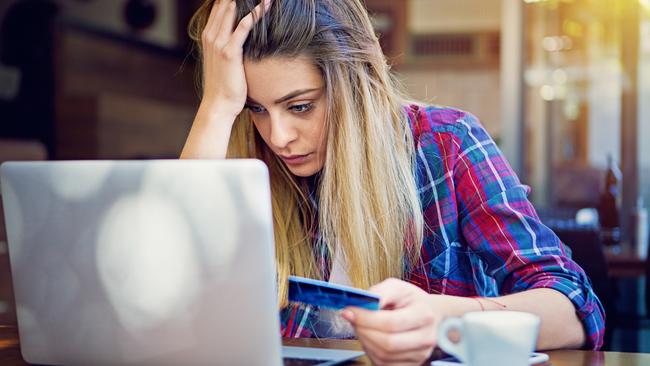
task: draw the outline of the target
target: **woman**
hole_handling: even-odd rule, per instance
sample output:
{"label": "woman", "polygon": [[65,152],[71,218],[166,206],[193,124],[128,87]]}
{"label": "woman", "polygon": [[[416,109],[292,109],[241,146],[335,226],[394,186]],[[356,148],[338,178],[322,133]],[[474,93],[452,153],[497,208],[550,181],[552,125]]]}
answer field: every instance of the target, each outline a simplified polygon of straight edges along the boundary
{"label": "woman", "polygon": [[259,158],[266,162],[270,169],[282,327],[284,337],[347,335],[344,328],[324,329],[318,325],[332,317],[327,312],[286,302],[287,276],[291,274],[368,288],[382,297],[382,309],[376,313],[350,307],[342,313],[374,363],[422,363],[435,347],[437,326],[442,319],[472,311],[495,309],[522,310],[540,315],[542,322],[537,348],[601,347],[605,315],[583,271],[565,255],[558,237],[542,225],[527,198],[528,188],[521,184],[476,118],[462,111],[407,103],[398,91],[361,0],[279,0],[259,3],[255,0],[207,0],[195,14],[190,29],[202,60],[202,100],[181,158]]}

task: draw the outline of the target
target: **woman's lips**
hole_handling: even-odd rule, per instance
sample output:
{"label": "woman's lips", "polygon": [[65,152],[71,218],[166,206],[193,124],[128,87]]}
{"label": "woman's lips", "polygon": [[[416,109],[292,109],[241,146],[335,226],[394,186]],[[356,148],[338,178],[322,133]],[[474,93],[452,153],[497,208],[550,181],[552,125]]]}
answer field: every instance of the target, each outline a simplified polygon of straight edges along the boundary
{"label": "woman's lips", "polygon": [[286,156],[280,155],[281,158],[286,164],[291,165],[298,165],[303,163],[308,159],[311,154],[306,154],[304,155],[296,155]]}

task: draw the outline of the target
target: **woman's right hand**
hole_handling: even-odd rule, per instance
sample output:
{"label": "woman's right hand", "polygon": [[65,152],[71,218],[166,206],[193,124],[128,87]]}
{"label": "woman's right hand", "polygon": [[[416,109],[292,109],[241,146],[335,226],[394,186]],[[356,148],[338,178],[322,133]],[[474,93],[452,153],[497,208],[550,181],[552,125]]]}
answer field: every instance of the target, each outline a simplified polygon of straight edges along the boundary
{"label": "woman's right hand", "polygon": [[201,38],[203,63],[203,95],[201,107],[216,111],[224,117],[232,117],[232,121],[244,108],[247,96],[247,87],[243,63],[243,46],[256,21],[262,17],[271,4],[271,0],[266,0],[257,6],[246,16],[239,23],[234,29],[237,11],[235,1],[231,0],[215,0]]}

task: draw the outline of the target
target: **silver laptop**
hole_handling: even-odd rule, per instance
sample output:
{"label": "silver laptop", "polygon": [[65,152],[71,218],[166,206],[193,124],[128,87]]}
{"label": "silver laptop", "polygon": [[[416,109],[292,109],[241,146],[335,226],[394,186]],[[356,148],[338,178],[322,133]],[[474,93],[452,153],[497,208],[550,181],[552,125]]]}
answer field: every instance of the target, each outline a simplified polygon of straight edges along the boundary
{"label": "silver laptop", "polygon": [[281,347],[276,293],[271,206],[268,172],[264,163],[252,160],[188,161],[138,161],[8,162],[1,166],[1,181],[22,355],[28,363],[79,365],[182,365],[281,365],[284,354],[293,358],[293,364],[334,364],[356,358],[364,353],[356,351]]}

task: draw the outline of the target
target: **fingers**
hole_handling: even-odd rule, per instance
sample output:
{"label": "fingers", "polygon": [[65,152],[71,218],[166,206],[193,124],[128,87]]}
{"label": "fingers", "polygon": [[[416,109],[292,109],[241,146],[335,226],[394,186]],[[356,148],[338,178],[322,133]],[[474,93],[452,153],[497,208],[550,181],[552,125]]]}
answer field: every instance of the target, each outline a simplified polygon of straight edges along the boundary
{"label": "fingers", "polygon": [[223,1],[221,0],[214,0],[212,4],[211,8],[206,24],[204,28],[204,32],[209,29],[215,23],[215,19],[217,15],[220,3]]}
{"label": "fingers", "polygon": [[216,37],[219,27],[223,21],[223,16],[226,11],[231,0],[217,0],[213,3],[208,20],[204,29],[203,34],[204,38],[213,39]]}
{"label": "fingers", "polygon": [[237,11],[236,3],[231,0],[227,0],[229,3],[226,8],[218,29],[215,41],[216,44],[221,47],[225,45],[232,34],[236,19]]}
{"label": "fingers", "polygon": [[251,30],[256,23],[258,21],[263,17],[271,6],[272,0],[264,0],[252,10],[249,14],[242,18],[229,41],[230,46],[238,48],[242,48]]}
{"label": "fingers", "polygon": [[411,284],[404,281],[393,278],[389,278],[371,287],[368,291],[380,296],[380,308],[393,307],[399,308],[410,301],[414,292],[422,292],[422,290]]}
{"label": "fingers", "polygon": [[401,363],[416,362],[420,363],[431,355],[436,341],[434,332],[429,328],[424,328],[413,331],[393,334],[361,327],[356,329],[356,335],[363,343],[366,350],[376,363]]}
{"label": "fingers", "polygon": [[438,321],[438,316],[428,295],[418,288],[406,282],[394,279],[389,279],[371,288],[372,292],[381,296],[384,310],[390,304],[395,310],[371,311],[359,308],[346,308],[341,315],[354,326],[356,335],[360,339],[370,358],[377,364],[420,364],[429,357],[437,341],[436,336]]}
{"label": "fingers", "polygon": [[434,322],[435,318],[431,310],[417,306],[413,306],[400,309],[385,311],[373,311],[357,308],[349,308],[345,309],[342,315],[346,319],[356,327],[361,327],[386,332],[403,332],[424,327]]}

